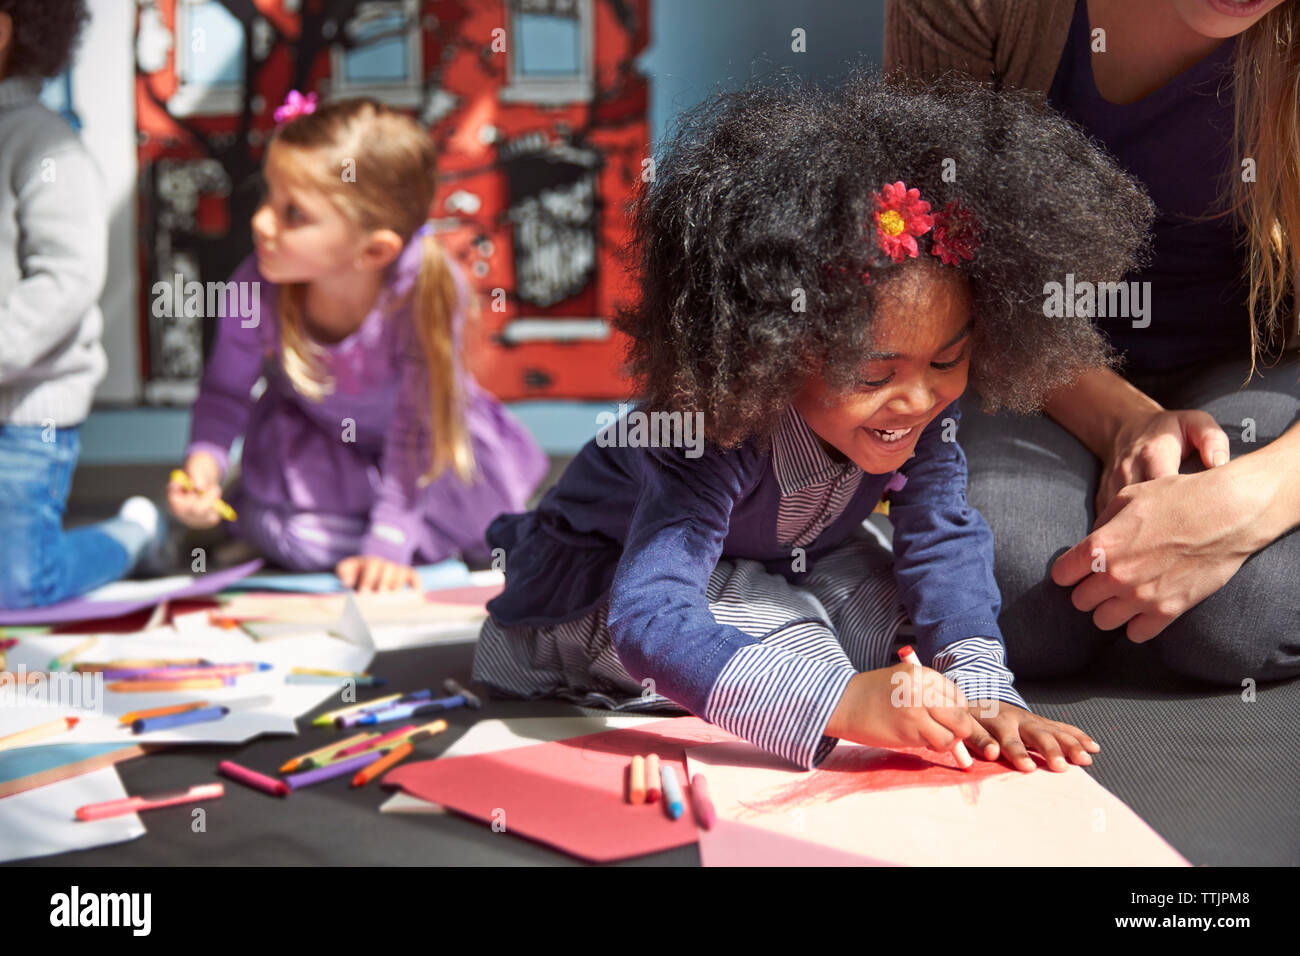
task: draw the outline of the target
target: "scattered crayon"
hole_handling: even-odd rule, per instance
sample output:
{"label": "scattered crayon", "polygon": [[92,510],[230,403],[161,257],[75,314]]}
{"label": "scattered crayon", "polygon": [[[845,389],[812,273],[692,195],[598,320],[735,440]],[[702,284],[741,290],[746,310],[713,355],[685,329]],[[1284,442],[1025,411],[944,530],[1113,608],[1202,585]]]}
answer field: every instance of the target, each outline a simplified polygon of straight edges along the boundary
{"label": "scattered crayon", "polygon": [[670,818],[674,820],[678,819],[684,811],[684,802],[681,788],[675,770],[671,764],[665,763],[662,767],[661,775],[662,779],[664,801]]}
{"label": "scattered crayon", "polygon": [[660,759],[658,753],[650,753],[646,759],[646,803],[656,803],[661,798],[660,771]]}
{"label": "scattered crayon", "polygon": [[[973,760],[963,742],[959,740],[951,747],[951,752],[959,767],[964,770],[972,769]],[[897,652],[901,660],[908,665],[918,668],[922,666],[913,648],[909,644],[899,648]]]}
{"label": "scattered crayon", "polygon": [[357,771],[380,759],[386,752],[379,750],[371,751],[314,769],[289,775],[283,780],[293,790]]}
{"label": "scattered crayon", "polygon": [[705,829],[712,829],[716,821],[716,811],[709,795],[705,777],[697,773],[691,780],[692,797],[700,824]]}
{"label": "scattered crayon", "polygon": [[646,795],[645,774],[645,761],[643,756],[637,755],[632,758],[630,769],[629,802],[635,805],[644,804]]}
{"label": "scattered crayon", "polygon": [[411,743],[403,743],[393,748],[386,756],[367,766],[355,775],[350,786],[355,787],[363,786],[395,765],[408,756],[414,751]]}
{"label": "scattered crayon", "polygon": [[[237,518],[237,514],[232,507],[218,496],[212,503],[214,508],[220,516],[228,522],[234,522]],[[190,477],[186,472],[180,469],[176,469],[171,472],[171,480],[180,484],[188,491],[193,492],[197,490]]]}
{"label": "scattered crayon", "polygon": [[226,759],[218,765],[218,771],[224,775],[261,791],[280,797],[286,796],[290,791],[290,787],[283,781],[275,779],[244,767]]}
{"label": "scattered crayon", "polygon": [[198,679],[150,681],[144,680],[134,680],[114,681],[105,685],[106,689],[113,692],[136,693],[152,693],[191,690],[209,690],[235,685],[235,677],[207,678]]}
{"label": "scattered crayon", "polygon": [[342,741],[338,741],[305,753],[292,758],[279,768],[280,774],[289,773],[297,769],[303,762],[335,753],[340,749],[357,742],[371,738],[376,735],[370,732],[357,734]]}

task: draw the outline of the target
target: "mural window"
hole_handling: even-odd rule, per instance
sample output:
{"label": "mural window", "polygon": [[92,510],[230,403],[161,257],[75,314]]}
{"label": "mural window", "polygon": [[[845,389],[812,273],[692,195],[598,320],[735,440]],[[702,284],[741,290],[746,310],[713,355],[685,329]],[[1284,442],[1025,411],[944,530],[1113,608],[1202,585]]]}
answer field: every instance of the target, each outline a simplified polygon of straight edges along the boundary
{"label": "mural window", "polygon": [[419,6],[417,0],[400,0],[400,2],[361,2],[344,28],[345,44],[332,47],[332,64],[331,97],[371,96],[395,107],[417,107],[421,100],[421,72]]}
{"label": "mural window", "polygon": [[168,105],[174,116],[236,114],[241,108],[246,39],[244,24],[219,0],[179,0],[176,6],[175,43],[175,59],[178,88]]}
{"label": "mural window", "polygon": [[510,84],[501,92],[502,100],[550,103],[591,100],[593,89],[591,51],[594,32],[591,0],[509,0],[510,22]]}

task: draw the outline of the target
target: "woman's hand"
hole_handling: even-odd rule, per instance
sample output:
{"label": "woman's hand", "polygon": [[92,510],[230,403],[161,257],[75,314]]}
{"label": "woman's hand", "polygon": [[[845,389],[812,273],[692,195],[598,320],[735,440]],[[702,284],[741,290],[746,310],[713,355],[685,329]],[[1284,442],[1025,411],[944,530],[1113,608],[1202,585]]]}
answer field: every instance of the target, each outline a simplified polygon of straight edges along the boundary
{"label": "woman's hand", "polygon": [[1096,513],[1103,514],[1121,489],[1137,483],[1178,474],[1181,463],[1189,454],[1198,453],[1207,469],[1228,463],[1229,443],[1227,436],[1208,413],[1198,410],[1160,410],[1131,416],[1118,426],[1110,440],[1110,453],[1103,457],[1104,465],[1096,497]]}
{"label": "woman's hand", "polygon": [[419,578],[414,568],[373,556],[361,555],[344,559],[337,564],[336,573],[345,586],[360,591],[393,591],[406,587],[420,588]]}
{"label": "woman's hand", "polygon": [[1091,612],[1097,628],[1110,631],[1126,625],[1128,640],[1139,643],[1151,640],[1183,613],[1223,586],[1252,554],[1274,539],[1265,518],[1282,486],[1277,468],[1261,468],[1257,452],[1201,473],[1161,477],[1122,488],[1098,518],[1093,532],[1053,563],[1051,576],[1058,585],[1073,587],[1072,602],[1080,611]]}
{"label": "woman's hand", "polygon": [[1090,754],[1099,752],[1100,747],[1091,737],[1075,726],[1041,717],[1015,705],[996,700],[972,703],[970,710],[978,725],[966,743],[971,754],[992,761],[1002,755],[1016,769],[1027,772],[1035,769],[1036,765],[1027,751],[1034,750],[1044,758],[1050,770],[1064,772],[1070,763],[1086,766],[1092,763]]}
{"label": "woman's hand", "polygon": [[166,489],[167,506],[174,516],[191,529],[206,529],[216,526],[221,519],[213,503],[220,497],[220,467],[213,456],[205,452],[196,452],[187,458],[184,469],[193,487],[188,487],[181,481],[172,478]]}

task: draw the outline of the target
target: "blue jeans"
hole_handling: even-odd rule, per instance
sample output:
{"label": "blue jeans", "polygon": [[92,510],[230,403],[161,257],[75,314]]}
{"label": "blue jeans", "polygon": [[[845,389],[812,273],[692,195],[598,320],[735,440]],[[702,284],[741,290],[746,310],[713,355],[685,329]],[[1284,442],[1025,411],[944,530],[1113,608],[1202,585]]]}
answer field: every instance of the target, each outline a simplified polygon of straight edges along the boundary
{"label": "blue jeans", "polygon": [[56,604],[126,575],[132,560],[126,545],[106,529],[112,521],[64,532],[62,526],[67,498],[80,447],[78,428],[0,425],[0,609],[14,610]]}

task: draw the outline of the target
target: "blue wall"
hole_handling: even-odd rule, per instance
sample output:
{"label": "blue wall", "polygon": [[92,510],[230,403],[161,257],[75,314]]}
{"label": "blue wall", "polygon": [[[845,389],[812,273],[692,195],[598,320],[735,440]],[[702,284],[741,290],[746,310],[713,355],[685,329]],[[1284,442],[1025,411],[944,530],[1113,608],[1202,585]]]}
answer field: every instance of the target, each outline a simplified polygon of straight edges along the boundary
{"label": "blue wall", "polygon": [[[782,68],[814,80],[831,81],[844,77],[853,65],[873,64],[878,70],[883,58],[884,0],[652,0],[651,44],[641,59],[642,71],[651,78],[651,119],[653,139],[660,141],[679,112],[693,106],[717,90],[737,88]],[[795,27],[804,29],[806,53],[792,52],[792,34]]]}

